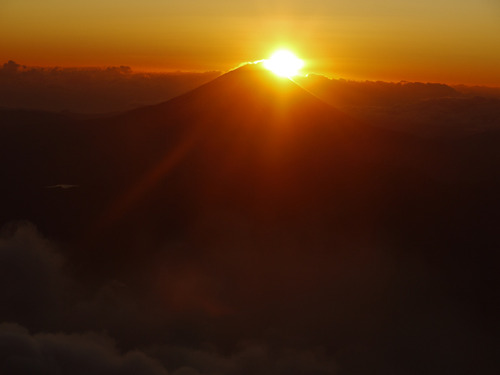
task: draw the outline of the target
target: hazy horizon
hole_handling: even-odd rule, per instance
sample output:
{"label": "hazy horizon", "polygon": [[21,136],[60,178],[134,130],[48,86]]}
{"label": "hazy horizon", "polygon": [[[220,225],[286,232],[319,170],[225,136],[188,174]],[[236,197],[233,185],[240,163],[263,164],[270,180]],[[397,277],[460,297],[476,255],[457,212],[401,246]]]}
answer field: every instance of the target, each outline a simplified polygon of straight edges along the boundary
{"label": "hazy horizon", "polygon": [[226,0],[217,0],[210,2],[144,0],[139,7],[132,1],[98,0],[76,1],[49,0],[42,3],[34,0],[7,0],[0,3],[0,33],[10,36],[0,41],[0,60],[13,59],[28,65],[55,66],[83,66],[128,65],[137,70],[152,71],[169,70],[213,70],[226,71],[245,61],[253,61],[266,58],[277,48],[291,49],[304,60],[311,71],[330,76],[339,76],[351,79],[427,81],[500,86],[500,52],[494,46],[500,45],[500,5],[494,0],[427,0],[416,2],[389,0],[374,2],[367,0],[344,1],[340,0],[328,1],[314,0],[306,5],[297,0],[267,2],[231,3]]}
{"label": "hazy horizon", "polygon": [[[200,68],[198,69],[146,69],[123,64],[81,65],[83,66],[58,64],[46,65],[28,65],[11,58],[2,63],[4,66],[9,63],[15,63],[19,68],[28,70],[33,69],[49,70],[58,69],[70,71],[89,71],[96,70],[100,71],[108,69],[112,70],[123,69],[128,73],[135,74],[169,75],[182,74],[192,74],[215,73],[224,74],[241,66],[247,64],[252,64],[256,61],[261,60],[244,61],[226,70],[213,70]],[[500,89],[500,81],[496,84],[480,83],[472,81],[469,82],[463,81],[450,82],[446,81],[433,81],[424,77],[419,80],[411,80],[404,77],[397,79],[386,79],[375,77],[355,77],[343,76],[334,73],[328,74],[317,71],[308,71],[307,66],[298,74],[302,77],[309,75],[315,75],[324,77],[333,80],[343,80],[357,82],[376,82],[399,83],[428,83],[443,84],[451,86],[458,86],[462,85],[470,87],[484,87],[496,89]]]}

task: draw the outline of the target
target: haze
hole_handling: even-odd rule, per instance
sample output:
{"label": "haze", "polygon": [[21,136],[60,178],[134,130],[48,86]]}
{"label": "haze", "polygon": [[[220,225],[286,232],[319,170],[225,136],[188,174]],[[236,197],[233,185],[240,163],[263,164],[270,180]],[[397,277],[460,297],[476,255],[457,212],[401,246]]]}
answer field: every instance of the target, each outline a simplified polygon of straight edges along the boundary
{"label": "haze", "polygon": [[225,71],[245,61],[251,61],[267,57],[276,48],[290,48],[307,61],[307,69],[311,72],[342,78],[398,81],[404,80],[412,81],[500,85],[500,49],[494,47],[500,45],[500,4],[494,0],[434,0],[412,1],[386,0],[314,1],[304,2],[296,0],[239,2],[219,0],[209,2],[144,0],[139,3],[128,0],[121,1],[5,0],[0,5],[0,32],[4,37],[0,39],[0,61],[14,60],[22,64],[48,66],[92,66],[127,65],[136,70],[161,71],[181,70],[198,71],[214,70]]}

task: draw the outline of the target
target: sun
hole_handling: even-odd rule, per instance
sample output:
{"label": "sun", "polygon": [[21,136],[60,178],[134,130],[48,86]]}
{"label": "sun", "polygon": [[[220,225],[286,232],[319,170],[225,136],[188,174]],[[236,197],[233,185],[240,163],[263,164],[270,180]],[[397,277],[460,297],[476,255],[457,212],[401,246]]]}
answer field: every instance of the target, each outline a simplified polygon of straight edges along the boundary
{"label": "sun", "polygon": [[279,50],[274,52],[270,58],[264,61],[264,67],[279,76],[284,77],[292,77],[297,75],[302,67],[304,66],[304,62],[293,54],[293,53],[287,50]]}

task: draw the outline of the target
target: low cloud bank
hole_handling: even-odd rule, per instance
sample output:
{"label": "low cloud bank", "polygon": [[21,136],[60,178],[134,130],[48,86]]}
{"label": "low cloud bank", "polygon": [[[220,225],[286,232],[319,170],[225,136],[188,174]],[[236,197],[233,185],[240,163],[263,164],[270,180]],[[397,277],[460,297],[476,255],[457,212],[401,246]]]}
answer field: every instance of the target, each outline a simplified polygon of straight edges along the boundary
{"label": "low cloud bank", "polygon": [[158,361],[151,358],[139,351],[132,351],[122,354],[117,350],[113,341],[106,336],[88,333],[84,334],[42,333],[31,335],[27,329],[17,324],[2,323],[0,327],[0,372],[6,374],[106,374],[112,375],[117,374],[166,375],[167,371]]}
{"label": "low cloud bank", "polygon": [[[415,257],[399,263],[396,271],[389,267],[390,261],[351,251],[348,259],[336,258],[342,267],[353,270],[344,274],[330,265],[329,272],[309,287],[303,282],[314,279],[314,275],[301,275],[292,264],[267,262],[278,267],[268,270],[273,277],[243,275],[248,284],[233,278],[235,293],[241,294],[240,309],[235,316],[213,316],[201,310],[172,310],[172,304],[158,304],[166,296],[164,288],[154,291],[146,281],[139,293],[120,280],[110,280],[96,287],[84,285],[71,274],[72,267],[63,257],[55,244],[42,237],[33,224],[22,222],[8,225],[0,237],[0,300],[0,362],[0,374],[85,374],[262,375],[312,375],[370,373],[443,373],[475,368],[486,374],[496,358],[487,354],[494,342],[471,307],[443,297],[436,285],[448,285],[436,281],[431,269]],[[198,292],[210,291],[188,281],[209,280],[217,274],[177,268],[177,272],[184,275],[183,290],[196,297]],[[165,263],[161,271],[175,285],[177,266]],[[373,285],[382,273],[387,274],[387,283]],[[156,273],[152,263],[143,273]],[[192,258],[189,263],[194,267],[201,261]],[[220,265],[212,263],[213,268],[220,271]],[[267,291],[269,300],[260,296]],[[268,284],[257,285],[257,279]],[[134,262],[130,270],[138,268]],[[325,272],[315,267],[316,272]]]}
{"label": "low cloud bank", "polygon": [[[168,312],[162,311],[164,322],[151,312],[151,300],[146,305],[127,291],[127,285],[116,280],[110,281],[93,292],[85,291],[69,273],[71,269],[53,243],[42,236],[33,224],[26,222],[15,222],[3,228],[0,238],[0,323],[0,361],[0,374],[120,374],[163,375],[169,373],[176,375],[229,375],[252,374],[266,375],[333,374],[336,370],[336,363],[321,349],[273,349],[267,345],[255,343],[241,343],[231,350],[223,353],[208,343],[201,347],[190,345],[184,346],[172,344],[165,323],[169,321]],[[112,335],[117,331],[123,340],[117,339]],[[165,340],[157,340],[162,334]],[[149,334],[156,330],[158,334]]]}
{"label": "low cloud bank", "polygon": [[297,79],[301,86],[313,93],[326,102],[372,125],[427,137],[462,137],[493,130],[500,130],[500,88],[461,85],[453,86],[437,83],[401,82],[395,83],[391,82],[369,81],[361,82],[338,79],[331,79],[318,75],[310,75]]}
{"label": "low cloud bank", "polygon": [[123,352],[118,349],[116,344],[108,335],[93,333],[76,334],[56,333],[42,333],[32,334],[24,327],[14,323],[1,323],[0,328],[0,372],[6,374],[28,375],[37,374],[90,374],[123,375],[133,374],[150,375],[197,375],[201,374],[214,375],[243,375],[247,374],[272,375],[300,375],[304,374],[317,375],[333,374],[337,371],[333,361],[326,359],[322,351],[284,351],[277,354],[265,346],[250,344],[243,345],[233,354],[223,355],[211,349],[199,350],[177,347],[158,347],[150,348],[145,351],[137,350]]}
{"label": "low cloud bank", "polygon": [[104,113],[122,111],[146,105],[162,102],[193,89],[217,77],[221,72],[192,73],[188,72],[158,73],[145,73],[135,72],[129,67],[125,66],[102,68],[64,68],[54,67],[48,68],[30,67],[19,64],[13,61],[9,61],[0,68],[0,108],[16,108],[52,111],[67,111],[79,113]]}

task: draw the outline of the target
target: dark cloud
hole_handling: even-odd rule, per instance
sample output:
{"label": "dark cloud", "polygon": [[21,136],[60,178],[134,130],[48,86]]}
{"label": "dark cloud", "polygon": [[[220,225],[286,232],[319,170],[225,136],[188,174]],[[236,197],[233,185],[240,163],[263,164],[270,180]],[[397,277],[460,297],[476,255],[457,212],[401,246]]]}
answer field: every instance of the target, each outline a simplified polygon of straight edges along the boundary
{"label": "dark cloud", "polygon": [[3,228],[3,234],[0,240],[0,294],[2,302],[0,306],[0,316],[5,320],[15,319],[19,322],[26,323],[39,327],[44,326],[61,318],[61,304],[66,298],[65,294],[71,283],[63,274],[63,259],[54,249],[52,244],[40,236],[35,226],[26,222],[10,224]]}
{"label": "dark cloud", "polygon": [[[333,374],[336,367],[334,361],[326,356],[323,350],[277,350],[261,344],[243,344],[229,353],[224,354],[211,345],[198,348],[161,344],[169,341],[168,337],[159,340],[158,336],[166,336],[170,330],[159,317],[150,311],[155,300],[145,300],[133,295],[126,284],[116,280],[111,280],[89,295],[76,286],[76,281],[66,274],[65,263],[54,244],[42,237],[33,224],[26,222],[16,222],[5,226],[0,243],[0,295],[3,301],[0,316],[1,321],[14,322],[0,324],[0,373],[19,374],[53,374],[57,373],[86,374],[167,374],[167,369],[175,375],[211,374],[215,375],[264,374]],[[133,349],[139,341],[143,350],[120,352],[112,339],[106,335],[93,333],[105,331],[116,333]],[[168,311],[162,310],[163,320],[168,320]],[[30,327],[37,333],[30,333],[26,326]],[[85,333],[60,333],[64,331]],[[155,330],[159,331],[156,335],[150,333]]]}
{"label": "dark cloud", "polygon": [[220,72],[192,73],[177,72],[173,73],[143,73],[133,72],[129,66],[123,66],[102,68],[40,68],[23,66],[13,61],[9,61],[0,68],[0,107],[11,108],[18,108],[53,111],[69,111],[79,113],[106,113],[127,110],[141,106],[162,102],[195,88],[217,77]]}
{"label": "dark cloud", "polygon": [[421,100],[408,104],[395,106],[359,107],[347,109],[350,113],[376,125],[425,137],[466,137],[472,135],[500,129],[500,100],[495,98],[471,97],[450,98],[446,97]]}
{"label": "dark cloud", "polygon": [[30,334],[27,329],[17,324],[2,323],[0,327],[0,372],[4,374],[30,375],[35,374],[87,374],[126,375],[130,374],[157,375],[164,375],[168,373],[159,362],[138,351],[132,351],[124,353],[120,353],[111,339],[105,336],[96,334],[79,334],[49,333]]}
{"label": "dark cloud", "polygon": [[148,349],[167,366],[179,367],[172,374],[179,375],[215,374],[226,375],[251,375],[255,374],[264,375],[303,375],[307,374],[314,375],[336,374],[337,367],[335,361],[325,355],[324,351],[320,349],[312,350],[274,350],[265,345],[245,343],[232,353],[226,354],[218,352],[214,348],[195,349],[176,347],[160,347]]}
{"label": "dark cloud", "polygon": [[476,86],[456,85],[451,87],[455,88],[454,89],[466,95],[471,96],[479,96],[500,99],[500,87],[492,87]]}
{"label": "dark cloud", "polygon": [[500,93],[499,88],[459,86],[452,86],[436,83],[402,82],[397,83],[385,82],[373,82],[369,81],[361,82],[338,79],[329,79],[323,76],[311,75],[307,77],[297,78],[300,84],[323,100],[344,111],[373,125],[427,137],[462,137],[500,128]]}
{"label": "dark cloud", "polygon": [[66,184],[58,184],[54,185],[46,186],[47,189],[70,189],[79,187],[78,185]]}
{"label": "dark cloud", "polygon": [[0,328],[0,372],[6,374],[91,374],[122,375],[134,374],[149,375],[165,375],[169,372],[174,375],[257,375],[324,375],[336,373],[336,364],[325,356],[322,350],[308,351],[287,350],[275,351],[266,346],[254,344],[244,344],[232,354],[223,354],[209,348],[200,350],[178,347],[158,347],[145,350],[120,351],[113,340],[108,335],[93,333],[76,334],[56,333],[42,333],[32,334],[23,326],[13,323],[1,323]]}
{"label": "dark cloud", "polygon": [[[174,286],[177,277],[208,281],[208,287],[195,282],[190,298],[210,299],[212,292],[225,302],[236,304],[236,315],[214,316],[190,303],[180,310],[164,299],[172,297],[162,288],[154,289],[157,276],[141,285],[138,293],[127,283],[111,279],[96,288],[82,288],[72,276],[67,274],[68,266],[51,242],[43,238],[31,223],[17,223],[6,227],[0,244],[1,300],[0,320],[17,324],[3,324],[0,329],[0,373],[19,374],[87,373],[104,374],[163,374],[169,372],[178,375],[238,375],[242,374],[283,375],[370,373],[372,369],[405,373],[411,370],[417,357],[420,361],[417,367],[424,373],[438,373],[446,369],[473,368],[479,359],[489,361],[485,352],[492,344],[491,338],[475,318],[479,314],[445,296],[447,283],[419,258],[407,255],[393,268],[391,260],[374,250],[363,252],[349,250],[333,256],[321,266],[306,254],[292,264],[277,253],[299,256],[291,246],[281,250],[275,243],[263,252],[271,254],[259,260],[260,267],[269,270],[256,273],[249,267],[236,268],[241,277],[226,274],[224,263],[233,252],[255,252],[250,248],[242,250],[245,243],[235,239],[225,254],[219,249],[217,253],[194,262],[184,273],[182,264],[167,257],[151,258],[149,265],[143,262],[144,274],[171,274],[168,283]],[[309,264],[314,273],[301,274],[301,268]],[[231,290],[221,294],[221,287],[232,281]],[[106,335],[88,332],[108,332],[116,344]],[[251,343],[240,342],[255,336]],[[384,274],[388,281],[380,282]]]}
{"label": "dark cloud", "polygon": [[306,77],[301,77],[297,78],[298,83],[305,88],[322,99],[337,107],[360,106],[391,106],[410,103],[424,99],[446,97],[458,97],[463,95],[448,85],[437,83],[403,82],[363,81],[353,81],[341,79],[329,79],[320,75],[309,75]]}
{"label": "dark cloud", "polygon": [[105,281],[101,286],[89,288],[78,282],[69,273],[63,257],[54,243],[41,236],[35,226],[28,222],[13,222],[3,228],[0,240],[0,297],[3,302],[0,306],[0,321],[14,321],[37,331],[45,329],[120,329],[138,322],[142,315],[137,302],[128,294],[126,285],[116,280]]}
{"label": "dark cloud", "polygon": [[7,61],[9,62],[3,64],[2,71],[5,73],[16,73],[19,69],[22,66],[11,60]]}

